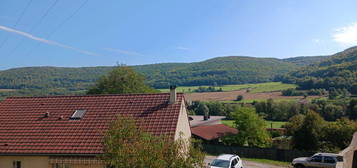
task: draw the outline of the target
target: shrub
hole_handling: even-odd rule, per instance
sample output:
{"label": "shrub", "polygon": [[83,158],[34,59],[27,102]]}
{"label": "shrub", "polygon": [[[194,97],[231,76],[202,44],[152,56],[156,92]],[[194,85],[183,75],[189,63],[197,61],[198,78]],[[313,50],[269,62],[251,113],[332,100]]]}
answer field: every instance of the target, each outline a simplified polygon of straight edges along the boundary
{"label": "shrub", "polygon": [[189,168],[202,167],[203,165],[204,154],[199,149],[196,145],[192,144],[186,140],[181,139],[174,141],[168,137],[155,136],[148,133],[143,132],[140,128],[136,127],[136,122],[129,117],[123,116],[119,116],[117,120],[112,123],[109,130],[105,133],[104,142],[104,154],[99,157],[110,167],[120,168],[133,167],[139,168],[154,167],[160,168],[173,167],[184,167]]}
{"label": "shrub", "polygon": [[244,97],[242,96],[244,95],[238,95],[236,99],[236,101],[242,101]]}

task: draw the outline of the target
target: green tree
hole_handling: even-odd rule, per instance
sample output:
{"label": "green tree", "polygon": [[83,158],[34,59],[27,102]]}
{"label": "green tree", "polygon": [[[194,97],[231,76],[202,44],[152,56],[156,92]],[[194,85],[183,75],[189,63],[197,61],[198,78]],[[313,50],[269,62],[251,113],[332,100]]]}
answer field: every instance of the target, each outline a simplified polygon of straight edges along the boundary
{"label": "green tree", "polygon": [[240,101],[243,100],[244,96],[243,98],[243,95],[238,95],[236,99],[236,101]]}
{"label": "green tree", "polygon": [[209,116],[210,110],[205,103],[199,103],[199,104],[196,111],[197,111],[197,114],[200,114],[205,116]]}
{"label": "green tree", "polygon": [[234,139],[232,140],[231,144],[236,144],[242,146],[249,145],[247,146],[260,147],[270,147],[271,145],[271,138],[266,130],[265,125],[265,120],[262,118],[256,113],[254,108],[245,107],[241,107],[236,109],[236,110],[232,115],[235,121],[236,128],[240,131],[237,135],[234,135]]}
{"label": "green tree", "polygon": [[299,115],[296,115],[290,118],[288,122],[284,125],[284,129],[285,127],[287,131],[287,135],[291,135],[290,136],[294,134],[298,129],[300,129],[304,121],[305,117],[305,116],[301,114],[297,114]]}
{"label": "green tree", "polygon": [[105,75],[96,82],[96,85],[88,90],[87,94],[117,94],[138,93],[150,93],[157,92],[155,89],[151,88],[144,83],[144,76],[135,72],[132,68],[124,66],[120,66],[116,68],[115,68],[106,75]]}
{"label": "green tree", "polygon": [[174,141],[170,138],[166,137],[154,136],[148,133],[146,133],[136,126],[136,122],[131,117],[123,116],[118,116],[118,119],[112,123],[109,129],[105,134],[104,139],[104,153],[100,157],[109,167],[118,168],[125,168],[129,167],[138,168],[145,168],[149,167],[162,168],[187,168],[202,167],[203,165],[204,154],[196,146],[190,142],[180,139]]}
{"label": "green tree", "polygon": [[333,121],[337,119],[342,117],[344,115],[344,111],[342,107],[340,106],[339,106],[332,104],[327,104],[324,109],[322,114],[325,119],[329,121]]}
{"label": "green tree", "polygon": [[321,116],[317,113],[313,111],[308,111],[301,126],[293,133],[293,137],[292,141],[294,149],[313,151],[318,150],[319,148],[320,135],[323,127],[324,127],[325,122]]}
{"label": "green tree", "polygon": [[357,130],[357,123],[354,121],[350,120],[346,118],[342,118],[340,119],[339,119],[335,122],[328,122],[326,126],[323,130],[322,133],[322,137],[321,141],[324,145],[319,145],[324,148],[321,150],[331,152],[337,152],[346,148],[350,143],[353,135]]}
{"label": "green tree", "polygon": [[351,99],[349,104],[348,107],[348,111],[350,119],[357,119],[357,99]]}

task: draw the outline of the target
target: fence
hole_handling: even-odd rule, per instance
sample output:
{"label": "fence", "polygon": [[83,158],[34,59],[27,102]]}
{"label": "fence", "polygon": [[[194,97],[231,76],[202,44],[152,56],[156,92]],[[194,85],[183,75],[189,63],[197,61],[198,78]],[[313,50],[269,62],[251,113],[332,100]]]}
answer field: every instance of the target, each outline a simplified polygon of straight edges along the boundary
{"label": "fence", "polygon": [[221,145],[203,144],[203,149],[206,153],[214,155],[224,154],[236,154],[241,157],[250,158],[257,158],[273,160],[291,162],[294,158],[301,157],[307,157],[312,155],[316,152],[308,152],[293,150],[287,150],[272,148],[255,148],[249,147],[229,146]]}

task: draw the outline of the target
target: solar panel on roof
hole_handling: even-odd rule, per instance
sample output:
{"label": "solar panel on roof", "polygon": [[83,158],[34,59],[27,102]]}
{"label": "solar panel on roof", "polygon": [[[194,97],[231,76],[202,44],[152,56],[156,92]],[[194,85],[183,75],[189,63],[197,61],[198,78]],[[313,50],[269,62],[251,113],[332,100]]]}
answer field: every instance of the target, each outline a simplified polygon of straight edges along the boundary
{"label": "solar panel on roof", "polygon": [[84,115],[86,111],[87,110],[75,110],[75,111],[71,117],[70,119],[81,119]]}

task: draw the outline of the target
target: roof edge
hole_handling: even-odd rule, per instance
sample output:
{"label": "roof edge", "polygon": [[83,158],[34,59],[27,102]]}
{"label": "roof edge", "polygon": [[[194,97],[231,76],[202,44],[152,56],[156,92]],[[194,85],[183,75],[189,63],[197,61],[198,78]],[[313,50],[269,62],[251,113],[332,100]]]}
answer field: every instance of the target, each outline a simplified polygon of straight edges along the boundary
{"label": "roof edge", "polygon": [[[44,96],[13,96],[5,98],[6,99],[15,99],[32,98],[53,98],[70,97],[97,97],[114,96],[129,96],[146,95],[162,95],[171,94],[169,93],[132,93],[130,94],[105,94],[87,95],[62,95]],[[185,94],[181,92],[180,92],[176,94],[183,95]]]}
{"label": "roof edge", "polygon": [[0,156],[97,156],[101,154],[102,154],[104,153],[90,154],[79,154],[63,153],[57,153],[59,154],[53,153],[0,153]]}

